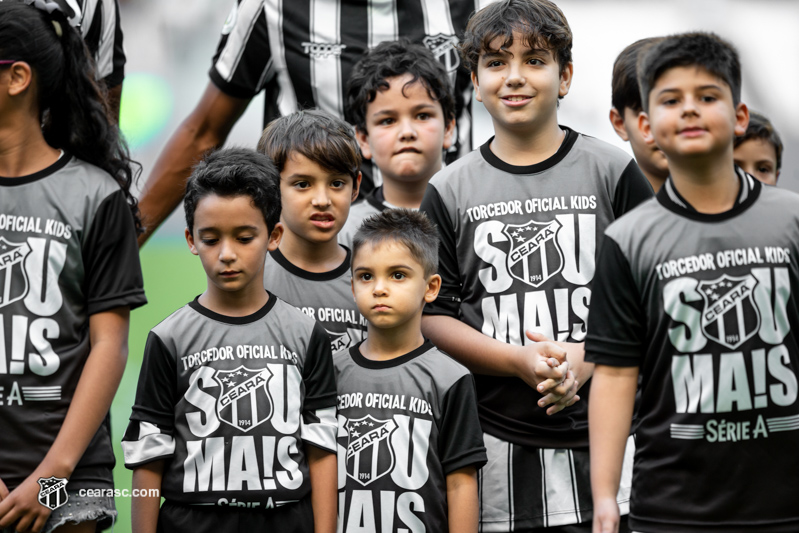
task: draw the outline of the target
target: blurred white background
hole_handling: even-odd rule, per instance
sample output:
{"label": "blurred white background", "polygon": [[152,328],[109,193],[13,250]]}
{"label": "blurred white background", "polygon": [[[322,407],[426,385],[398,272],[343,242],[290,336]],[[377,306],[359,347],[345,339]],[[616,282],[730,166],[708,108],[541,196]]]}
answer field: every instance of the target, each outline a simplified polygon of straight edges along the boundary
{"label": "blurred white background", "polygon": [[[695,30],[714,31],[737,46],[744,67],[743,100],[749,107],[769,117],[782,137],[785,148],[779,187],[799,191],[799,157],[794,150],[799,142],[799,98],[795,97],[799,80],[799,1],[789,0],[556,0],[568,19],[574,35],[574,78],[569,95],[560,104],[560,122],[578,131],[607,141],[628,151],[629,147],[616,136],[608,120],[612,66],[617,54],[629,44],[641,38]],[[166,140],[194,107],[208,82],[207,75],[223,23],[235,0],[122,0],[121,11],[125,47],[128,59],[123,97],[122,127],[136,159],[143,164],[142,185]],[[263,97],[257,96],[230,135],[228,145],[255,146],[261,133]],[[491,135],[490,121],[484,111],[475,110],[475,147]],[[177,212],[155,236],[161,238],[182,237],[183,227],[182,212]]]}

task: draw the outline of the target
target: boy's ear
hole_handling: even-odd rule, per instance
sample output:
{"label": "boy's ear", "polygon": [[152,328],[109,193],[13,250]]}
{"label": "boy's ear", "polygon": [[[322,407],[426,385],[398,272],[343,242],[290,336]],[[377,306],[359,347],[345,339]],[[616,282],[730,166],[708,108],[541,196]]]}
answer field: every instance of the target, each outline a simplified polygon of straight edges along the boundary
{"label": "boy's ear", "polygon": [[353,202],[357,199],[362,179],[362,174],[359,170],[357,178],[354,182],[353,185],[353,189],[351,198],[351,202]]}
{"label": "boy's ear", "polygon": [[282,223],[278,222],[273,229],[269,237],[269,242],[267,247],[268,251],[275,251],[278,247],[282,238],[284,230]]}
{"label": "boy's ear", "polygon": [[477,75],[478,74],[475,71],[471,72],[471,79],[475,93],[475,97],[477,101],[481,102],[483,101],[480,93],[479,82]]}
{"label": "boy's ear", "polygon": [[190,250],[192,254],[197,255],[199,255],[198,251],[195,245],[193,236],[189,229],[185,227],[185,237]]}
{"label": "boy's ear", "polygon": [[749,120],[749,111],[747,107],[743,102],[739,102],[736,108],[736,121],[735,125],[734,132],[736,136],[740,136],[745,134],[748,126]]}
{"label": "boy's ear", "polygon": [[355,132],[356,138],[363,157],[365,159],[372,159],[372,155],[368,140],[368,133],[356,127]]}
{"label": "boy's ear", "polygon": [[647,113],[642,111],[639,115],[638,122],[638,127],[646,143],[650,143],[654,142],[654,137],[651,130],[651,124]]}
{"label": "boy's ear", "polygon": [[615,131],[620,138],[624,141],[629,141],[629,137],[626,130],[624,126],[624,118],[622,114],[615,108],[611,108],[609,116],[610,121]]}
{"label": "boy's ear", "polygon": [[569,62],[562,70],[560,74],[559,96],[564,97],[568,94],[573,75],[573,63]]}
{"label": "boy's ear", "polygon": [[443,149],[447,150],[453,145],[454,141],[454,136],[456,124],[456,120],[453,118],[447,125],[444,134]]}
{"label": "boy's ear", "polygon": [[441,287],[441,278],[439,274],[434,274],[427,280],[427,286],[424,297],[424,301],[427,303],[431,303],[436,300]]}

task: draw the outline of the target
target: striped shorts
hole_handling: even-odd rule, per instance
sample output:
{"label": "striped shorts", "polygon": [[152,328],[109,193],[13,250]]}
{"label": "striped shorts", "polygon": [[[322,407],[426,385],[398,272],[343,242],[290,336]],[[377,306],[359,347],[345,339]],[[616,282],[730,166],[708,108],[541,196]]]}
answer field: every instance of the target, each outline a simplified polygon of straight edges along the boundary
{"label": "striped shorts", "polygon": [[[540,448],[515,445],[484,433],[484,439],[489,462],[479,471],[480,526],[478,531],[486,533],[520,531],[544,527],[553,527],[581,523],[589,523],[593,520],[589,456],[589,448],[563,449]],[[620,487],[617,498],[622,515],[628,515],[634,450],[634,441],[632,435],[628,440],[625,452]]]}

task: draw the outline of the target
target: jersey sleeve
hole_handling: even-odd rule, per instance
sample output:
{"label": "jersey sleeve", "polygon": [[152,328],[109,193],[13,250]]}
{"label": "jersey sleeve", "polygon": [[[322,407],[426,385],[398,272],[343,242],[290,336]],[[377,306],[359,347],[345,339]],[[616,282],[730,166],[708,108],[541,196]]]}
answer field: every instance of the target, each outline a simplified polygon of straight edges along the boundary
{"label": "jersey sleeve", "polygon": [[145,348],[142,366],[137,387],[136,397],[128,427],[122,441],[125,465],[129,469],[154,461],[172,457],[175,451],[174,430],[174,414],[177,401],[176,378],[176,357],[169,350],[157,334],[150,332]]}
{"label": "jersey sleeve", "polygon": [[270,68],[271,60],[267,22],[263,0],[238,0],[225,23],[209,75],[215,86],[229,96],[247,99],[251,98],[261,91],[265,84],[273,75]]}
{"label": "jersey sleeve", "polygon": [[487,462],[487,457],[483,439],[483,433],[478,419],[476,395],[474,381],[471,374],[466,374],[457,381],[447,392],[443,401],[443,412],[440,433],[440,448],[439,452],[444,473],[448,474],[466,466],[474,466],[478,469]]}
{"label": "jersey sleeve", "polygon": [[635,160],[631,159],[629,163],[621,175],[616,187],[613,207],[614,215],[617,219],[641,203],[654,196],[654,192],[649,182],[638,166]]}
{"label": "jersey sleeve", "polygon": [[89,315],[99,313],[117,307],[128,306],[132,309],[142,306],[147,302],[143,288],[143,278],[139,259],[134,222],[124,192],[120,189],[107,197],[99,206],[84,241],[82,253],[85,268],[86,291]]}
{"label": "jersey sleeve", "polygon": [[337,430],[336,407],[336,387],[330,341],[327,332],[316,322],[309,343],[305,362],[303,379],[305,386],[305,394],[303,406],[303,418],[301,430],[301,437],[303,441],[333,453],[336,453],[336,434]]}
{"label": "jersey sleeve", "polygon": [[585,347],[585,361],[612,366],[638,366],[645,347],[646,329],[645,314],[628,261],[614,239],[606,235],[597,260]]}
{"label": "jersey sleeve", "polygon": [[433,302],[425,305],[423,313],[429,315],[444,315],[458,319],[461,300],[460,294],[461,288],[460,272],[457,259],[455,232],[445,204],[435,186],[429,185],[419,210],[424,212],[436,227],[439,235],[439,256],[438,273],[442,279],[442,284],[437,299]]}

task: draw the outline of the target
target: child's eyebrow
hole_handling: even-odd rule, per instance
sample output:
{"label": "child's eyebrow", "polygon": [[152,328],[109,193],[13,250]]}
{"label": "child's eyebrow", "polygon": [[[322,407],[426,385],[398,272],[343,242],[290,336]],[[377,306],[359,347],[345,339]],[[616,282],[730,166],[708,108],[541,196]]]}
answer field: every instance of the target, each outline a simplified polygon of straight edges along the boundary
{"label": "child's eyebrow", "polygon": [[[258,230],[257,226],[251,225],[241,225],[243,226],[238,226],[234,228],[233,227],[234,231],[248,230],[252,231],[256,231]],[[221,231],[216,227],[211,226],[209,227],[204,227],[198,228],[197,232],[204,232]]]}

